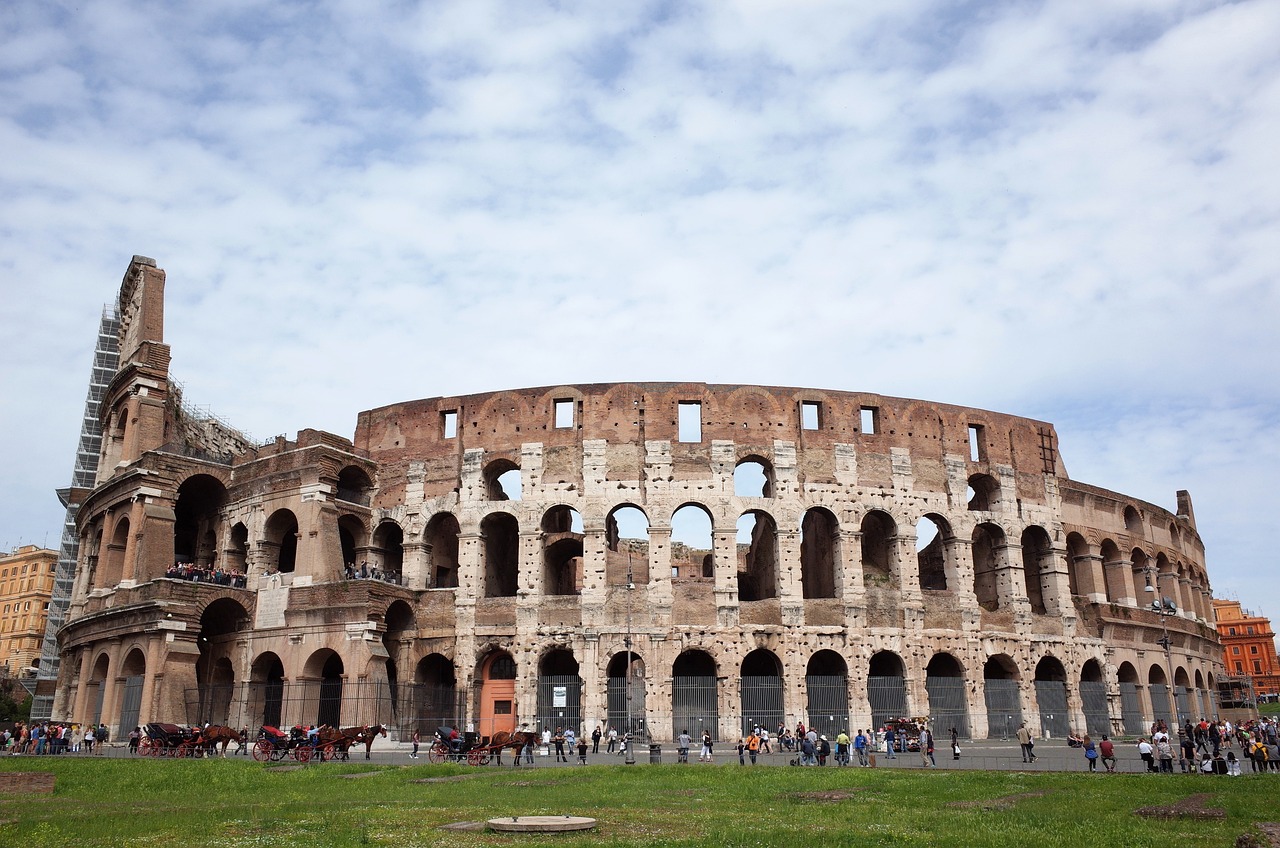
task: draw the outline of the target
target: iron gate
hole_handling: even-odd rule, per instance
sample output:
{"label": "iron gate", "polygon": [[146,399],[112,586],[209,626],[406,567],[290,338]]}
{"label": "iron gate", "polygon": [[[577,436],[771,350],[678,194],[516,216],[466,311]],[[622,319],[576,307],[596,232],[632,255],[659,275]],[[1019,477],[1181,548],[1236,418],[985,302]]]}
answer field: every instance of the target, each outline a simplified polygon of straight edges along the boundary
{"label": "iron gate", "polygon": [[[607,721],[609,726],[618,730],[620,736],[627,732],[631,732],[635,738],[648,738],[649,732],[647,721],[645,686],[644,679],[633,680],[629,694],[626,685],[627,677],[609,677],[607,684]],[[631,702],[628,710],[628,695]]]}
{"label": "iron gate", "polygon": [[[841,731],[846,731],[850,728],[847,678],[843,676],[829,676],[811,675],[806,677],[808,724],[833,740]],[[776,723],[767,725],[761,724],[771,730],[777,727]]]}
{"label": "iron gate", "polygon": [[1173,718],[1170,714],[1169,694],[1167,685],[1154,683],[1149,685],[1148,689],[1151,700],[1152,713],[1156,721],[1164,720],[1171,729],[1173,724]]}
{"label": "iron gate", "polygon": [[926,676],[926,691],[928,695],[930,716],[935,732],[946,734],[954,727],[959,737],[970,738],[965,680],[960,677]]}
{"label": "iron gate", "polygon": [[1081,681],[1080,686],[1080,692],[1086,724],[1086,733],[1095,736],[1111,733],[1109,710],[1106,693],[1106,684],[1100,681]]}
{"label": "iron gate", "polygon": [[1000,737],[1006,739],[1011,738],[1023,721],[1020,696],[1020,688],[1017,680],[988,678],[984,680],[984,695],[988,724],[988,738]]}
{"label": "iron gate", "polygon": [[884,727],[890,720],[909,716],[904,678],[895,676],[890,677],[870,676],[867,680],[867,694],[872,713],[872,727],[877,728]]}
{"label": "iron gate", "polygon": [[743,737],[747,736],[755,725],[770,728],[775,728],[785,721],[782,680],[779,676],[742,676],[741,681],[741,732]]}
{"label": "iron gate", "polygon": [[1192,717],[1192,712],[1190,698],[1187,688],[1183,686],[1175,686],[1174,691],[1179,724],[1185,721]]}
{"label": "iron gate", "polygon": [[1144,735],[1146,731],[1144,715],[1142,708],[1140,688],[1138,684],[1121,682],[1119,686],[1121,697],[1121,704],[1122,720],[1125,733],[1131,735]]}
{"label": "iron gate", "polygon": [[580,700],[581,696],[581,679],[575,675],[540,675],[537,681],[537,703],[535,725],[537,729],[573,728],[579,734],[582,729]]}
{"label": "iron gate", "polygon": [[686,676],[675,676],[672,681],[672,711],[673,723],[672,738],[676,738],[682,731],[687,731],[697,740],[705,730],[709,732],[713,741],[718,741],[718,682],[716,677]]}
{"label": "iron gate", "polygon": [[1070,734],[1070,727],[1065,682],[1052,680],[1036,680],[1035,685],[1038,709],[1040,713],[1041,728],[1043,735],[1047,738],[1055,737],[1064,738]]}
{"label": "iron gate", "polygon": [[144,676],[132,676],[126,678],[123,689],[120,722],[114,734],[115,738],[120,739],[129,733],[138,724],[141,702]]}

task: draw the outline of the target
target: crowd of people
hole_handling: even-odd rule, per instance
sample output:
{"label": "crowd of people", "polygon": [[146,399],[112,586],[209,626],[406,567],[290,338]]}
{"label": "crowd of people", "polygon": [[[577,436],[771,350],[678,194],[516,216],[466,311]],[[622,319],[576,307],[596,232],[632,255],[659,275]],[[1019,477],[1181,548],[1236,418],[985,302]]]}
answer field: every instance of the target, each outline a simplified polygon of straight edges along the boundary
{"label": "crowd of people", "polygon": [[344,566],[344,575],[347,580],[364,579],[376,580],[399,585],[400,575],[396,573],[387,572],[376,566],[369,566],[367,562],[361,562],[359,566],[352,562],[346,562]]}
{"label": "crowd of people", "polygon": [[54,722],[19,722],[12,728],[0,732],[0,750],[12,756],[25,755],[56,755],[74,753],[101,754],[102,748],[109,740],[109,732],[104,723],[95,726],[76,723]]}
{"label": "crowd of people", "polygon": [[[1203,718],[1198,724],[1189,720],[1176,730],[1176,739],[1163,720],[1154,724],[1148,737],[1139,738],[1135,744],[1148,773],[1174,773],[1173,763],[1176,759],[1181,773],[1208,774],[1239,776],[1242,771],[1242,760],[1248,759],[1253,773],[1280,772],[1280,722],[1274,717],[1251,720],[1237,725],[1223,719],[1213,723]],[[1114,771],[1114,755],[1110,755],[1111,765],[1107,765],[1108,752],[1095,751],[1088,735],[1082,739],[1089,770],[1096,770],[1095,759],[1101,759],[1108,773]],[[1114,747],[1105,734],[1100,747]]]}
{"label": "crowd of people", "polygon": [[166,572],[166,578],[209,583],[217,585],[230,586],[234,588],[245,588],[247,584],[247,578],[245,572],[214,568],[201,567],[191,563],[176,562]]}

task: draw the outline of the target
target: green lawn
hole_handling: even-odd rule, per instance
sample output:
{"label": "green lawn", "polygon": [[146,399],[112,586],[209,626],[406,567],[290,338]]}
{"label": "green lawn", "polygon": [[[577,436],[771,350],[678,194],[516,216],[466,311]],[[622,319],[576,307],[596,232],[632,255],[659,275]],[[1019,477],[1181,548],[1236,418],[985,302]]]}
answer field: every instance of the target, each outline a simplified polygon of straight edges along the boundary
{"label": "green lawn", "polygon": [[[1275,802],[1280,776],[1218,777],[816,768],[648,765],[519,770],[489,767],[322,764],[285,769],[238,760],[183,761],[23,757],[0,760],[0,771],[45,770],[57,774],[54,795],[0,796],[0,846],[292,846],[383,845],[387,846],[588,845],[742,846],[895,845],[1036,846],[1227,846],[1258,822],[1280,818]],[[512,835],[438,830],[439,825],[505,815],[583,814],[600,819],[598,831],[585,835]],[[1152,820],[1133,815],[1138,806],[1178,803],[1194,793],[1212,793],[1206,805],[1227,811],[1223,820]],[[844,794],[840,799],[806,797],[806,792]],[[452,776],[462,779],[433,782],[421,781]]]}

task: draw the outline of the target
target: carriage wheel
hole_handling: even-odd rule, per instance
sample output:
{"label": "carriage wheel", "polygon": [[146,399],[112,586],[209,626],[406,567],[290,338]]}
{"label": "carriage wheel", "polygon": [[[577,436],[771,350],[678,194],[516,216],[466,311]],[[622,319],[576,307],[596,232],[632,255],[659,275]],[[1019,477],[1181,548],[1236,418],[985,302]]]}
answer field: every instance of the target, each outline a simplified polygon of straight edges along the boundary
{"label": "carriage wheel", "polygon": [[333,760],[336,754],[336,750],[334,745],[330,743],[325,745],[319,749],[320,759],[327,762]]}
{"label": "carriage wheel", "polygon": [[159,745],[156,740],[149,738],[145,738],[140,742],[139,749],[139,754],[143,756],[150,757],[154,756],[158,753]]}
{"label": "carriage wheel", "polygon": [[264,739],[259,741],[253,746],[252,755],[255,760],[261,762],[270,761],[273,757],[273,746],[271,742]]}
{"label": "carriage wheel", "polygon": [[444,762],[448,756],[448,749],[444,746],[438,743],[431,746],[428,752],[428,760],[433,764],[439,764]]}
{"label": "carriage wheel", "polygon": [[473,749],[468,755],[468,764],[482,766],[488,764],[491,756],[489,750],[482,748],[480,749]]}
{"label": "carriage wheel", "polygon": [[312,757],[313,751],[312,747],[308,745],[303,745],[294,749],[294,757],[297,762],[302,763],[306,763],[310,761]]}

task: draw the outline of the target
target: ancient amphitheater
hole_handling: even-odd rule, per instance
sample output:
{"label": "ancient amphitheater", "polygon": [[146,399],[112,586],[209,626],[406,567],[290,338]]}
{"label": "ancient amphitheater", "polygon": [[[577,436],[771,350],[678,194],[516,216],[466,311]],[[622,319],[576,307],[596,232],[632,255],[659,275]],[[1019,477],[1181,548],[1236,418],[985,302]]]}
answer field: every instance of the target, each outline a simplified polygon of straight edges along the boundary
{"label": "ancient amphitheater", "polygon": [[[1140,732],[1154,718],[1214,713],[1214,679],[1222,673],[1203,549],[1187,492],[1177,492],[1176,512],[1069,478],[1052,424],[976,409],[848,391],[690,383],[569,385],[407,401],[358,414],[353,439],[303,428],[294,439],[252,444],[217,420],[190,414],[169,378],[163,331],[164,271],[135,256],[120,291],[119,370],[101,400],[102,448],[95,487],[75,493],[80,549],[68,619],[58,635],[61,664],[52,714],[126,729],[147,720],[244,724],[387,723],[396,733],[454,723],[486,734],[524,724],[591,728],[604,722],[667,740],[684,728],[736,739],[745,723],[810,723],[825,731],[880,725],[893,716],[925,716],[968,737],[1004,735],[1023,721],[1046,732]],[[1154,598],[1168,598],[1164,616],[1151,609]]]}

